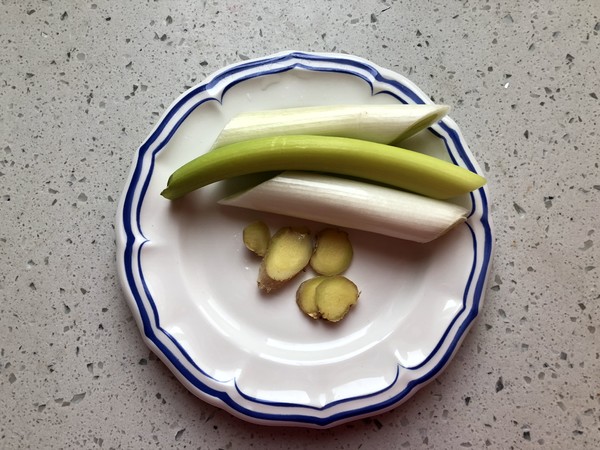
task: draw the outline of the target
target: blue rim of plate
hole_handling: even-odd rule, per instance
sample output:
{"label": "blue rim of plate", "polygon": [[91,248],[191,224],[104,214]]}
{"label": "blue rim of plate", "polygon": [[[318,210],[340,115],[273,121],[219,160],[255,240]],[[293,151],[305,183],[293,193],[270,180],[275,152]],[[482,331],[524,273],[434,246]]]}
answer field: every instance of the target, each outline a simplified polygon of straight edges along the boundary
{"label": "blue rim of plate", "polygon": [[[120,201],[117,217],[117,252],[121,284],[146,342],[192,392],[201,398],[246,420],[264,424],[327,427],[386,411],[400,404],[424,384],[439,374],[451,359],[478,313],[482,303],[493,251],[493,240],[487,186],[470,194],[473,207],[467,225],[472,237],[474,259],[463,295],[461,308],[449,325],[428,357],[416,367],[397,367],[396,379],[385,389],[366,395],[339,400],[320,407],[281,402],[270,402],[244,394],[233,380],[222,381],[216,380],[194,362],[177,340],[161,327],[159,314],[141,268],[141,250],[148,241],[141,228],[140,212],[154,168],[155,157],[169,141],[182,123],[193,110],[208,101],[216,101],[220,103],[228,90],[239,83],[258,77],[296,70],[331,72],[359,77],[371,86],[372,96],[384,93],[392,96],[402,103],[433,103],[418,87],[404,77],[356,56],[347,55],[289,51],[259,59],[249,60],[226,67],[184,93],[173,103],[135,154],[128,181]],[[429,130],[443,141],[452,161],[477,173],[478,167],[456,124],[449,119],[445,119]],[[411,380],[401,391],[383,399],[376,398],[393,388],[402,370],[418,370],[435,359],[436,363],[426,373]],[[244,406],[229,393],[231,381],[238,396],[258,409]],[[225,82],[218,98],[207,94],[210,89]],[[339,409],[340,405],[348,407],[328,415],[318,414],[334,408]],[[209,383],[223,383],[222,389],[211,387]],[[187,368],[185,362],[197,370],[197,375]]]}

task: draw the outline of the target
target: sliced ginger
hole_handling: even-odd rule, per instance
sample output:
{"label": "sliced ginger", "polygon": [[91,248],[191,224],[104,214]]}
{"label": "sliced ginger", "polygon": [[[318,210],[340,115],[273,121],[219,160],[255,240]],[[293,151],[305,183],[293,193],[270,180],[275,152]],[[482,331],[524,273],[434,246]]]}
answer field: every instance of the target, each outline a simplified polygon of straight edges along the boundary
{"label": "sliced ginger", "polygon": [[356,304],[360,294],[356,285],[346,277],[340,275],[349,267],[353,257],[353,250],[347,232],[334,228],[326,228],[318,233],[315,248],[309,230],[304,227],[281,227],[271,238],[268,226],[260,220],[245,227],[243,233],[244,243],[248,249],[263,257],[258,276],[258,287],[268,293],[281,287],[310,265],[318,275],[301,283],[296,291],[296,301],[299,308],[306,314],[314,319],[322,318],[331,322],[337,322],[344,318],[352,306]]}
{"label": "sliced ginger", "polygon": [[246,226],[243,231],[243,242],[248,249],[261,257],[265,255],[271,238],[270,231],[267,225],[261,221],[256,221]]}
{"label": "sliced ginger", "polygon": [[327,228],[317,233],[315,250],[310,260],[310,264],[314,271],[321,275],[330,276],[338,275],[346,271],[352,262],[353,254],[353,249],[348,236],[347,232],[334,228]]}
{"label": "sliced ginger", "polygon": [[332,322],[338,322],[347,314],[351,307],[357,303],[360,294],[356,285],[346,277],[342,276],[336,276],[332,277],[328,277],[323,280],[316,286],[315,293],[315,302],[321,317]]}
{"label": "sliced ginger", "polygon": [[345,277],[341,276],[335,276],[331,277],[323,276],[317,276],[303,282],[299,287],[296,294],[296,300],[299,307],[303,312],[314,319],[322,318],[332,322],[337,322],[344,318],[352,306],[357,302],[359,295],[358,289],[354,283]]}
{"label": "sliced ginger", "polygon": [[296,293],[296,301],[300,309],[309,316],[317,320],[321,315],[317,306],[316,299],[316,288],[326,277],[322,276],[318,276],[307,280],[300,284]]}
{"label": "sliced ginger", "polygon": [[268,247],[259,269],[258,282],[259,288],[267,293],[280,287],[294,277],[308,265],[313,251],[312,240],[308,228],[290,227],[283,227],[276,232],[271,239]]}

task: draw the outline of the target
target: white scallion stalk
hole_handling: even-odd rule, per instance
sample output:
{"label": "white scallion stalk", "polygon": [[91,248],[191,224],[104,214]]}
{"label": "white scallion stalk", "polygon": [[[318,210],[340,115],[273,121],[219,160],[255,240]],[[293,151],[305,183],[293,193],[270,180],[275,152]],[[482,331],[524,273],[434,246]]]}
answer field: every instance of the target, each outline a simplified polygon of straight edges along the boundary
{"label": "white scallion stalk", "polygon": [[285,135],[312,135],[346,137],[387,144],[395,144],[438,122],[447,114],[449,107],[444,105],[399,105],[339,105],[295,108],[249,112],[243,113],[233,118],[220,133],[212,147],[216,148],[238,142],[258,138]]}
{"label": "white scallion stalk", "polygon": [[395,189],[343,178],[315,173],[314,172],[285,172],[250,189],[219,200],[220,204],[279,214],[326,223],[337,226],[363,230],[402,239],[423,243],[432,241],[466,220],[468,211],[463,207],[450,203]]}

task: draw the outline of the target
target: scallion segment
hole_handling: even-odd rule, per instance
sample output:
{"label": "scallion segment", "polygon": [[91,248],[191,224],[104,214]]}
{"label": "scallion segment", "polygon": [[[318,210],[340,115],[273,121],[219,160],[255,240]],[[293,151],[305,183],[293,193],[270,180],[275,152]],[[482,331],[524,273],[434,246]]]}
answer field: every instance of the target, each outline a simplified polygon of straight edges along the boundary
{"label": "scallion segment", "polygon": [[449,162],[414,151],[358,139],[304,135],[291,135],[254,139],[223,146],[202,155],[179,168],[168,178],[167,187],[161,193],[165,198],[173,200],[204,186],[228,178],[260,172],[294,170],[323,172],[360,178],[373,182],[385,184],[434,198],[445,199],[467,193],[484,185],[486,180],[479,175]]}
{"label": "scallion segment", "polygon": [[422,104],[416,105],[392,104],[394,105],[331,105],[254,111],[241,113],[228,122],[217,138],[212,148],[216,148],[234,143],[252,139],[282,135],[312,135],[346,137],[387,144],[398,143],[439,121],[447,114],[449,107],[445,105]]}
{"label": "scallion segment", "polygon": [[349,179],[306,172],[285,172],[250,189],[223,199],[218,202],[224,205],[244,208],[322,222],[332,225],[361,230],[422,243],[429,242],[439,237],[467,219],[468,210],[450,202],[434,199],[395,189]]}

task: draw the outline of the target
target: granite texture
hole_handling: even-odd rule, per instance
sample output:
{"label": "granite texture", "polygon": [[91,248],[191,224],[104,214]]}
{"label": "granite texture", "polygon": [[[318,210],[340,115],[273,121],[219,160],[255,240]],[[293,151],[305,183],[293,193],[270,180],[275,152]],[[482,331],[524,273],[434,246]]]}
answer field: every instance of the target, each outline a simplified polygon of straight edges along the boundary
{"label": "granite texture", "polygon": [[[0,335],[0,448],[177,448],[206,449],[397,448],[592,449],[600,447],[600,295],[599,288],[600,178],[599,97],[600,1],[363,1],[285,2],[199,1],[0,1]],[[328,431],[263,427],[245,423],[193,397],[145,346],[119,287],[115,264],[115,212],[134,152],[169,104],[186,89],[223,65],[288,49],[345,52],[358,55],[408,76],[436,101],[453,105],[452,118],[458,123],[490,182],[497,246],[484,309],[448,369],[401,407],[376,417],[347,424]]]}

